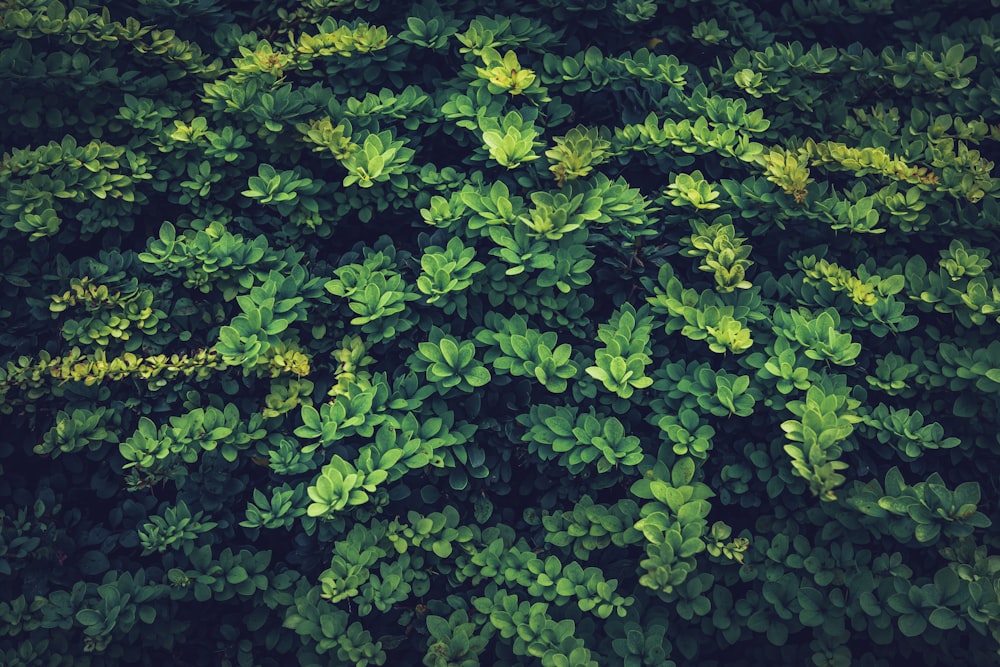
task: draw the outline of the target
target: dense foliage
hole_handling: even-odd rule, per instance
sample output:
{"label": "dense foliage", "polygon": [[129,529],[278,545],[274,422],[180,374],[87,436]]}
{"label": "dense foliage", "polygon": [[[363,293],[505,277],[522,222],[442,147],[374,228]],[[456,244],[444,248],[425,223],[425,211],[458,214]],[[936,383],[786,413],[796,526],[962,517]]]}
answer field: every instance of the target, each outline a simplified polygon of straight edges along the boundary
{"label": "dense foliage", "polygon": [[991,2],[860,0],[538,0],[531,2],[328,0],[4,1],[0,3],[0,148],[0,665],[15,666],[207,665],[674,666],[993,664],[1000,646],[1000,289],[999,180],[991,176],[1000,135],[1000,13]]}

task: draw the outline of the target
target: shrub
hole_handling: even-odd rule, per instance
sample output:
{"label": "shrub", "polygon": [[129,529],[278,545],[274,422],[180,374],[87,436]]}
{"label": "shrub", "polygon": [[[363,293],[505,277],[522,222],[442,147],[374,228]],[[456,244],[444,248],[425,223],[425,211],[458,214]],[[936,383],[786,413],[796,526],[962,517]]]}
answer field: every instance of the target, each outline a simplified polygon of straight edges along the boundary
{"label": "shrub", "polygon": [[463,0],[226,2],[0,1],[0,77],[7,82],[0,137],[0,577],[0,663],[13,666],[210,665],[761,665],[991,664],[1000,646],[1000,533],[992,529],[997,516],[1000,416],[999,180],[991,176],[1000,136],[1000,2],[933,1],[914,14],[900,3],[809,0],[781,3],[571,0],[479,4]]}

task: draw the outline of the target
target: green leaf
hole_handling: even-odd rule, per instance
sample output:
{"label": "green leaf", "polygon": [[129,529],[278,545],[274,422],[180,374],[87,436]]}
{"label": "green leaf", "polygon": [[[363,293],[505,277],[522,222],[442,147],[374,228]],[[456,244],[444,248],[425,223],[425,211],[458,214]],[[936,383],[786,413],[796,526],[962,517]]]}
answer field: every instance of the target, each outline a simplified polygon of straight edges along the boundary
{"label": "green leaf", "polygon": [[575,584],[570,579],[564,578],[560,578],[556,583],[556,593],[563,596],[574,596],[576,591]]}
{"label": "green leaf", "polygon": [[930,543],[936,541],[940,535],[940,527],[936,524],[919,524],[915,526],[915,536],[918,542],[925,543]]}
{"label": "green leaf", "polygon": [[491,375],[485,367],[478,366],[476,367],[464,372],[463,378],[473,387],[480,387],[485,385],[491,381]]}
{"label": "green leaf", "polygon": [[432,615],[428,615],[426,621],[427,629],[434,638],[439,639],[445,639],[451,636],[451,628],[447,620],[439,616]]}
{"label": "green leaf", "polygon": [[155,607],[148,605],[141,605],[139,608],[139,616],[143,623],[150,625],[154,623],[157,615]]}
{"label": "green leaf", "polygon": [[459,348],[454,341],[444,337],[439,344],[441,355],[446,363],[453,368],[461,368],[458,366],[459,354]]}
{"label": "green leaf", "polygon": [[246,570],[240,566],[236,566],[227,573],[226,578],[229,583],[234,585],[239,584],[247,580],[249,576]]}
{"label": "green leaf", "polygon": [[107,557],[103,552],[96,550],[89,550],[82,555],[78,561],[78,565],[82,573],[89,576],[103,576],[110,568],[110,563]]}
{"label": "green leaf", "polygon": [[432,550],[434,554],[441,558],[446,558],[450,556],[453,550],[452,544],[445,540],[438,540],[432,543]]}
{"label": "green leaf", "polygon": [[526,337],[516,334],[510,337],[510,345],[514,352],[520,359],[529,360],[533,358],[532,349]]}
{"label": "green leaf", "polygon": [[443,360],[442,352],[438,345],[430,342],[422,342],[418,344],[418,351],[424,358],[432,362],[439,362]]}
{"label": "green leaf", "polygon": [[711,509],[710,505],[707,501],[701,500],[697,500],[683,504],[677,512],[678,521],[682,524],[690,523],[702,519],[707,516]]}
{"label": "green leaf", "polygon": [[573,426],[571,422],[562,416],[556,415],[545,420],[545,424],[555,435],[563,437],[573,437]]}
{"label": "green leaf", "polygon": [[493,503],[483,494],[478,494],[473,504],[474,517],[478,523],[486,523],[492,516],[494,509]]}
{"label": "green leaf", "polygon": [[76,613],[75,617],[78,622],[85,626],[92,626],[100,624],[104,618],[100,613],[95,610],[89,609],[81,609]]}
{"label": "green leaf", "polygon": [[686,558],[697,554],[705,549],[705,542],[699,537],[694,537],[683,541],[678,552],[679,557]]}
{"label": "green leaf", "polygon": [[898,626],[902,634],[907,637],[916,637],[922,634],[926,629],[927,623],[923,617],[915,614],[904,614],[898,618]]}
{"label": "green leaf", "polygon": [[942,630],[950,630],[958,626],[960,619],[958,615],[951,609],[944,607],[939,607],[931,613],[928,619],[931,625]]}
{"label": "green leaf", "polygon": [[696,468],[694,459],[690,457],[682,457],[675,463],[671,473],[671,482],[674,487],[681,487],[689,485],[693,480]]}

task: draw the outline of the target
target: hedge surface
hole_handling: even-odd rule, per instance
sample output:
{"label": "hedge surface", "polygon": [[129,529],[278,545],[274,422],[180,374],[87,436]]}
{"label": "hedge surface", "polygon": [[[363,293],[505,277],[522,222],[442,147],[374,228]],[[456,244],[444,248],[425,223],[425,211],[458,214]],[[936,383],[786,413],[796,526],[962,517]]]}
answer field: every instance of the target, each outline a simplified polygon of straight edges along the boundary
{"label": "hedge surface", "polygon": [[1000,279],[997,272],[1000,179],[991,176],[1000,138],[1000,1],[903,3],[890,0],[699,1],[693,0],[542,0],[519,2],[333,0],[76,2],[0,1],[0,151],[0,665],[19,666],[205,665],[656,666],[995,664],[1000,646],[1000,506]]}

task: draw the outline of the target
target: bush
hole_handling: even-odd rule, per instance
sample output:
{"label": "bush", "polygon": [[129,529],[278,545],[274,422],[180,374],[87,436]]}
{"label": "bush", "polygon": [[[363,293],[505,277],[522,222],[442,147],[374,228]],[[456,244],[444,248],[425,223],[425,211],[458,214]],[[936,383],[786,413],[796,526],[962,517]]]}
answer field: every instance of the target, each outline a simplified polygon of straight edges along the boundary
{"label": "bush", "polygon": [[502,2],[349,0],[76,2],[0,1],[0,75],[6,83],[0,171],[0,665],[523,665],[566,666],[987,664],[996,660],[1000,626],[1000,532],[995,530],[1000,458],[1000,277],[995,271],[1000,181],[991,175],[1000,139],[1000,3],[925,2],[918,15],[887,0],[800,0],[784,3],[617,0]]}

